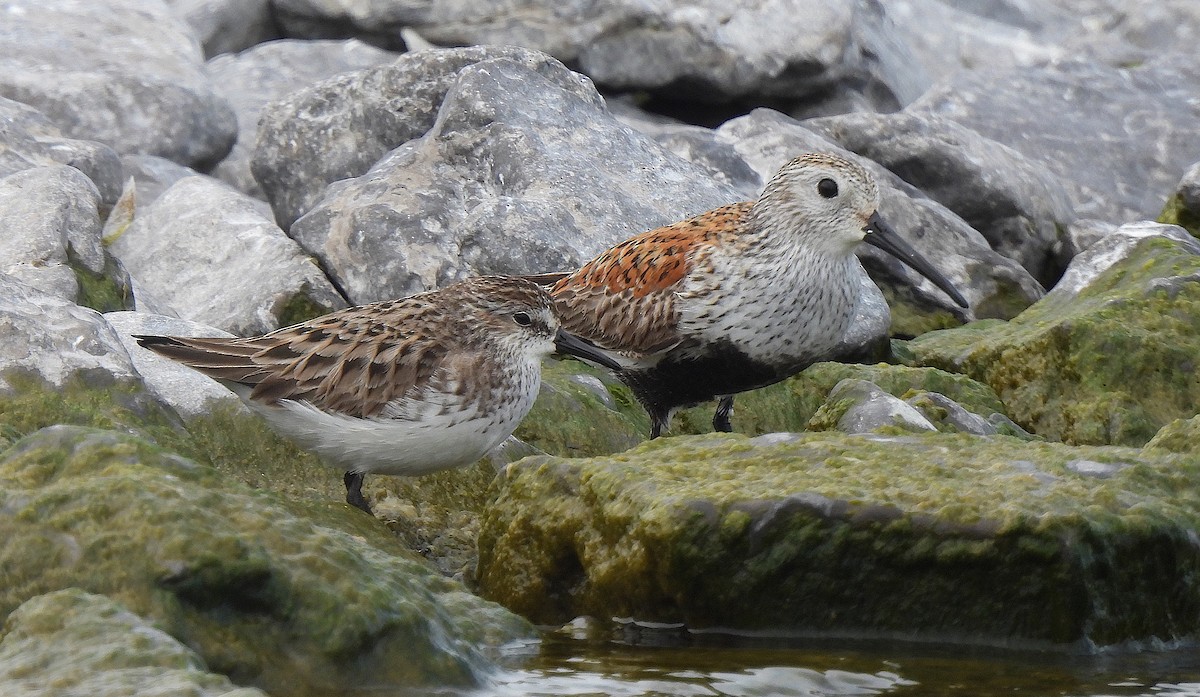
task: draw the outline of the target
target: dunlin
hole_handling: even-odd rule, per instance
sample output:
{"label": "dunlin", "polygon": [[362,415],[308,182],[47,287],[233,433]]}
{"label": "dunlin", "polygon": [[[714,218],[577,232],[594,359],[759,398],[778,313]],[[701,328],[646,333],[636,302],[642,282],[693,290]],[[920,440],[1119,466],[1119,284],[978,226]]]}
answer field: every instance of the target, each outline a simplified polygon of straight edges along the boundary
{"label": "dunlin", "polygon": [[530,409],[540,388],[540,360],[554,350],[583,357],[614,369],[619,366],[603,354],[560,329],[549,295],[538,285],[518,278],[478,277],[403,299],[353,307],[253,338],[136,337],[140,345],[222,381],[268,421],[275,430],[345,472],[346,502],[371,513],[361,489],[365,473],[416,475],[471,464],[510,435]]}
{"label": "dunlin", "polygon": [[611,354],[622,366],[616,375],[629,386],[652,418],[651,438],[663,433],[676,409],[720,398],[713,424],[717,430],[731,431],[732,395],[778,382],[818,361],[837,359],[838,344],[850,325],[865,272],[853,251],[862,240],[884,250],[928,278],[963,308],[968,303],[942,274],[898,236],[878,214],[879,190],[872,176],[861,166],[831,154],[807,154],[787,163],[768,183],[758,200],[724,206],[684,221],[642,233],[606,251],[572,274],[530,277],[549,284],[564,328]]}

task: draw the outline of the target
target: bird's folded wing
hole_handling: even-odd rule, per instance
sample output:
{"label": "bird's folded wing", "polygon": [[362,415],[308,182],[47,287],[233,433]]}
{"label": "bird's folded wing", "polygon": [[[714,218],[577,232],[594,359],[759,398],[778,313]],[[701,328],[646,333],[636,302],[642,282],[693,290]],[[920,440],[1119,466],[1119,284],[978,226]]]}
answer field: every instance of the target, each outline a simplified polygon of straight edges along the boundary
{"label": "bird's folded wing", "polygon": [[268,404],[287,399],[308,402],[320,408],[357,417],[378,416],[389,402],[425,390],[454,347],[403,328],[409,322],[419,322],[422,308],[405,308],[399,303],[388,303],[388,308],[367,316],[338,313],[255,338],[138,337],[140,344],[214,378],[252,387],[250,399]]}
{"label": "bird's folded wing", "polygon": [[[575,272],[556,281],[551,290],[563,328],[605,349],[628,355],[650,355],[668,350],[686,339],[679,330],[678,293],[682,291],[689,275],[715,245],[720,244],[741,225],[750,208],[751,203],[739,203],[721,207],[687,220],[642,233],[609,249]],[[542,274],[548,279],[557,274]]]}

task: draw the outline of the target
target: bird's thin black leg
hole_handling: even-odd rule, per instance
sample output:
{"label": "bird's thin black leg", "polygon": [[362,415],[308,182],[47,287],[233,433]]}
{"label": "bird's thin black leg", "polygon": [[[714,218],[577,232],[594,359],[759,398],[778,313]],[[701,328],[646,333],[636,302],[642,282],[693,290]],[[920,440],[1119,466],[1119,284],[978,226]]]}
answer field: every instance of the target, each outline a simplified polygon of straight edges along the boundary
{"label": "bird's thin black leg", "polygon": [[346,472],[344,476],[344,482],[347,492],[346,499],[347,503],[364,511],[370,515],[374,515],[368,503],[362,494],[361,489],[365,474],[360,472]]}
{"label": "bird's thin black leg", "polygon": [[653,409],[648,410],[651,420],[651,426],[650,439],[655,439],[661,436],[664,430],[668,427],[669,421],[669,412],[664,413]]}
{"label": "bird's thin black leg", "polygon": [[720,398],[712,420],[712,424],[715,431],[722,432],[732,432],[731,418],[733,411],[733,396],[728,395]]}

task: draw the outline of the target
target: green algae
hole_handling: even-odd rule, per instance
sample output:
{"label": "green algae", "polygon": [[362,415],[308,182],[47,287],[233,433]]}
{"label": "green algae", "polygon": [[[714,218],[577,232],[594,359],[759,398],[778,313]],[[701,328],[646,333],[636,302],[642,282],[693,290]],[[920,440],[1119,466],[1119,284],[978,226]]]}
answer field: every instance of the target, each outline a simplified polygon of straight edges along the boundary
{"label": "green algae", "polygon": [[276,313],[281,327],[286,327],[324,315],[335,309],[313,300],[309,295],[310,290],[306,284],[300,290],[288,297]]}
{"label": "green algae", "polygon": [[[867,365],[826,362],[816,364],[783,382],[736,396],[733,423],[736,431],[755,435],[774,432],[794,432],[834,427],[822,421],[812,421],[834,386],[843,379],[860,379],[874,383],[887,393],[903,398],[920,391],[941,393],[973,412],[986,416],[996,412],[1004,413],[1004,406],[991,388],[966,376],[934,368],[899,366],[882,363]],[[672,433],[697,434],[711,431],[712,403],[680,411],[673,425]]]}
{"label": "green algae", "polygon": [[909,337],[918,336],[929,331],[960,326],[963,322],[945,309],[930,310],[928,303],[922,303],[914,298],[911,290],[904,288],[898,289],[890,284],[884,284],[880,286],[891,313],[891,322],[888,333],[894,337]]}
{"label": "green algae", "polygon": [[[496,503],[486,512],[480,539],[479,583],[484,594],[537,621],[554,622],[580,614],[685,623],[689,626],[885,634],[991,643],[1110,644],[1132,639],[1181,637],[1200,631],[1200,556],[1190,538],[1200,519],[1200,459],[1128,448],[1090,447],[944,434],[870,439],[831,432],[806,434],[789,443],[761,447],[739,436],[671,437],[610,457],[570,461],[547,457],[526,459],[496,482]],[[1079,463],[1109,463],[1109,477],[1076,473]]]}
{"label": "green algae", "polygon": [[1200,284],[1190,280],[1200,273],[1200,259],[1167,240],[1149,239],[1138,244],[1130,257],[1099,276],[1074,298],[1051,294],[1008,323],[982,322],[924,335],[907,343],[912,362],[964,373],[992,387],[1004,402],[1009,416],[1022,426],[1048,438],[1076,444],[1143,445],[1169,420],[1189,417],[1200,411],[1200,374],[1195,367],[1200,351]]}
{"label": "green algae", "polygon": [[[514,433],[518,438],[548,453],[566,456],[586,456],[604,454],[625,449],[639,442],[649,431],[649,418],[627,389],[606,373],[574,360],[548,360],[543,362],[542,376],[543,388],[535,405]],[[605,405],[597,394],[571,378],[577,375],[585,375],[601,380],[614,398],[614,408]]]}
{"label": "green algae", "polygon": [[1168,452],[1200,454],[1200,415],[1189,419],[1178,419],[1165,425],[1159,431],[1145,446],[1146,451],[1160,450]]}
{"label": "green algae", "polygon": [[1187,207],[1181,194],[1175,192],[1166,202],[1162,211],[1156,221],[1163,224],[1176,225],[1185,229],[1193,236],[1200,238],[1200,211],[1195,211]]}
{"label": "green algae", "polygon": [[245,486],[212,468],[195,463],[138,437],[78,426],[54,426],[20,439],[0,456],[0,532],[7,541],[0,549],[6,583],[0,589],[0,616],[29,598],[71,586],[110,596],[196,650],[213,670],[279,694],[334,694],[369,685],[470,684],[485,664],[481,647],[530,635],[528,625],[495,606],[471,599],[464,589],[409,555],[385,528],[345,505],[316,506]]}
{"label": "green algae", "polygon": [[67,246],[67,262],[75,276],[78,288],[75,300],[76,304],[93,309],[101,313],[131,309],[133,304],[132,290],[129,284],[127,276],[112,256],[104,251],[104,268],[99,272],[89,269],[78,256],[73,247]]}

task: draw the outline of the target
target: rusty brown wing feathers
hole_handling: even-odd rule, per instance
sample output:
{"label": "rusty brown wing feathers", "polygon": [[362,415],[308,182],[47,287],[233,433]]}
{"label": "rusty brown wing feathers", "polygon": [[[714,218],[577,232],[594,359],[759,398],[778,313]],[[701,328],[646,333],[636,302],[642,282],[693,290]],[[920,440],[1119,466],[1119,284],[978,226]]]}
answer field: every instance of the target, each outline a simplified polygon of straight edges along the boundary
{"label": "rusty brown wing feathers", "polygon": [[245,338],[138,337],[142,345],[219,380],[251,386],[250,399],[269,404],[285,399],[306,401],[322,409],[356,417],[378,416],[388,402],[425,390],[455,346],[445,340],[405,329],[446,322],[434,316],[440,311],[425,304],[400,300],[347,309],[259,337]]}
{"label": "rusty brown wing feathers", "polygon": [[[724,238],[735,233],[749,212],[752,204],[747,202],[723,206],[690,219],[642,233],[606,251],[570,275],[557,281],[551,290],[563,328],[605,349],[630,354],[653,354],[676,346],[683,338],[678,330],[679,317],[676,294],[681,291],[689,274],[714,245],[721,244]],[[549,279],[555,274],[542,274]]]}

